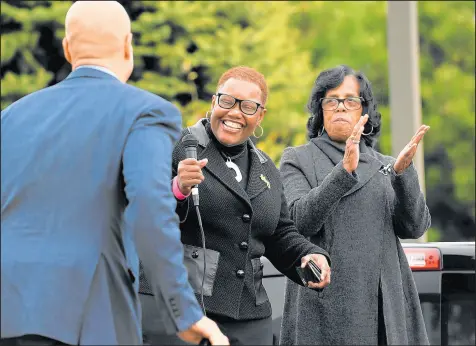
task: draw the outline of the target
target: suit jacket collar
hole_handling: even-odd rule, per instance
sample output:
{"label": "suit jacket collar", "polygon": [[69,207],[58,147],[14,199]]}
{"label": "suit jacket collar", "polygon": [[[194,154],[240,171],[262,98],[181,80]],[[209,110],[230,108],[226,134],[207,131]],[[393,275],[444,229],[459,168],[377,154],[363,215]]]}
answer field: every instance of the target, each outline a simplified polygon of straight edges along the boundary
{"label": "suit jacket collar", "polygon": [[[345,144],[332,141],[326,133],[321,136],[310,140],[315,144],[319,150],[317,152],[317,156],[314,160],[315,164],[314,163],[317,181],[321,183],[330,172],[343,158],[345,150]],[[359,148],[360,154],[358,167],[355,172],[356,172],[358,179],[358,183],[343,196],[347,196],[363,187],[372,177],[376,173],[385,165],[377,158],[372,149],[366,146],[363,140],[360,141]]]}
{"label": "suit jacket collar", "polygon": [[107,79],[114,80],[118,82],[120,82],[116,77],[111,75],[107,73],[93,68],[85,67],[84,68],[80,68],[73,71],[67,76],[66,80],[70,79],[79,78],[88,78]]}
{"label": "suit jacket collar", "polygon": [[193,134],[197,138],[199,146],[204,149],[198,155],[198,159],[208,158],[208,164],[204,167],[232,192],[237,195],[247,203],[251,205],[251,200],[267,189],[268,189],[267,178],[263,166],[268,160],[256,147],[249,139],[247,145],[250,152],[250,170],[248,176],[248,184],[246,193],[227,168],[224,160],[220,153],[207,134],[204,124],[207,119],[202,119],[194,125],[188,128],[189,133]]}

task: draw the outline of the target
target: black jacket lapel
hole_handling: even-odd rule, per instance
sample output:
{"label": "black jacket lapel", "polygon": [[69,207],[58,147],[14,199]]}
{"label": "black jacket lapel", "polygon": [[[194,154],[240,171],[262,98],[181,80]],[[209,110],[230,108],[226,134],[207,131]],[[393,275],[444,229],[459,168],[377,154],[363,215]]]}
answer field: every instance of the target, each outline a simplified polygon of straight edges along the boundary
{"label": "black jacket lapel", "polygon": [[203,150],[198,153],[198,160],[207,158],[209,163],[203,168],[208,171],[219,181],[224,185],[232,192],[238,196],[251,206],[250,199],[247,194],[232,175],[230,171],[226,166],[225,161],[216,147],[210,143],[211,141],[204,126],[206,119],[202,119],[194,125],[188,128],[189,133],[193,134],[197,138],[199,145]]}
{"label": "black jacket lapel", "polygon": [[232,192],[237,195],[241,198],[247,203],[251,205],[250,199],[247,194],[239,184],[235,178],[227,167],[223,158],[216,147],[210,143],[198,154],[198,159],[208,158],[208,162],[204,169],[206,169]]}
{"label": "black jacket lapel", "polygon": [[259,155],[260,155],[256,148],[252,148],[250,151],[250,160],[251,160],[247,190],[248,195],[250,200],[256,197],[263,192],[268,189],[272,189],[269,179],[266,175],[263,165],[263,161]]}

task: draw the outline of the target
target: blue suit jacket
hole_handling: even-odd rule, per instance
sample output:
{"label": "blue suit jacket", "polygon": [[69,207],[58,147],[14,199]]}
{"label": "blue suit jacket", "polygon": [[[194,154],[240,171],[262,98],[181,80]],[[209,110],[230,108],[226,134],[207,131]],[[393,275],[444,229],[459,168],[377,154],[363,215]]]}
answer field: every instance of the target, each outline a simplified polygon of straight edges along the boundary
{"label": "blue suit jacket", "polygon": [[180,136],[181,116],[176,107],[160,97],[121,82],[109,74],[90,68],[81,68],[73,72],[61,83],[26,96],[1,112],[1,338],[38,334],[72,344],[138,344],[142,342],[140,308],[138,297],[139,257],[151,282],[168,334],[186,329],[203,316],[187,279],[175,207],[176,203],[171,191],[171,156],[174,145]]}

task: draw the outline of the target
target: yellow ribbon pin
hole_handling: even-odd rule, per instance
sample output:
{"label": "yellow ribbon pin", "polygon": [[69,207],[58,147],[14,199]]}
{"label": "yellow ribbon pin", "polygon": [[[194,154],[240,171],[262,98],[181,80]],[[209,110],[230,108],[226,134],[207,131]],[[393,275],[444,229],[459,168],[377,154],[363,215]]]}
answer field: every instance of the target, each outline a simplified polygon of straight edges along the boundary
{"label": "yellow ribbon pin", "polygon": [[270,188],[270,184],[266,177],[265,177],[262,173],[260,177],[263,182],[265,182],[269,190]]}

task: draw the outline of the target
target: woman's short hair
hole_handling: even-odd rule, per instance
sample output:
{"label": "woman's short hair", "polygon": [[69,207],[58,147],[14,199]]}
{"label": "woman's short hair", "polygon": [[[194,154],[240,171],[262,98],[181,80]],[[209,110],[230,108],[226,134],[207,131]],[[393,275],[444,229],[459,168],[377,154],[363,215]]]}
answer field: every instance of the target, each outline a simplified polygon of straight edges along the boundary
{"label": "woman's short hair", "polygon": [[261,73],[254,69],[250,67],[242,66],[238,66],[230,69],[223,73],[219,80],[217,85],[217,89],[223,86],[227,80],[234,78],[240,80],[250,82],[256,84],[261,90],[263,106],[266,104],[268,96],[268,89],[266,81],[264,77]]}
{"label": "woman's short hair", "polygon": [[360,96],[364,99],[362,115],[366,114],[370,115],[368,121],[364,129],[364,133],[371,133],[368,135],[363,135],[361,138],[365,140],[366,145],[372,147],[374,146],[380,133],[381,127],[381,115],[377,110],[377,103],[374,98],[370,82],[362,72],[354,70],[346,65],[341,65],[334,68],[328,69],[320,73],[317,78],[312,89],[309,101],[307,106],[310,114],[307,124],[308,136],[310,140],[320,135],[324,125],[323,112],[320,99],[325,97],[328,90],[333,89],[341,85],[345,77],[350,75],[355,76],[360,86]]}

